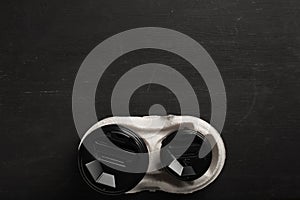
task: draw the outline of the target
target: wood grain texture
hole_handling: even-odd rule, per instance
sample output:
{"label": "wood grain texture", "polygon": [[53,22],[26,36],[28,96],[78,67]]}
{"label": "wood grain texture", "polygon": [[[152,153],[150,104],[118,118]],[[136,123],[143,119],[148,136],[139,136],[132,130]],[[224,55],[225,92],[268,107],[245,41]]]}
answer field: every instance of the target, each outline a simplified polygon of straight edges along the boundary
{"label": "wood grain texture", "polygon": [[[299,21],[300,1],[296,0],[164,0],[99,1],[93,0],[80,1],[62,0],[58,1],[40,0],[12,1],[1,1],[0,74],[0,122],[1,126],[0,199],[60,199],[64,198],[85,199],[150,199],[154,198],[173,199],[300,199],[300,170],[299,152],[300,148],[299,121],[299,63],[300,55],[299,46],[300,34]],[[77,146],[79,142],[72,117],[71,99],[73,83],[78,69],[87,54],[98,44],[107,38],[122,31],[144,26],[165,27],[185,33],[200,43],[209,53],[217,65],[224,80],[228,101],[226,124],[222,133],[228,153],[224,171],[214,183],[202,191],[189,195],[174,195],[160,192],[152,193],[146,192],[118,197],[103,196],[95,192],[84,183],[77,167]],[[188,63],[165,52],[146,50],[122,56],[112,64],[100,84],[96,98],[96,107],[99,119],[110,115],[110,97],[113,84],[124,70],[142,62],[155,61],[167,64],[181,71],[189,78],[197,94],[204,119],[209,119],[210,105],[207,89],[201,77],[195,73]],[[166,106],[171,113],[179,113],[176,98],[165,88],[155,85],[148,85],[135,92],[130,105],[131,111],[134,115],[144,115],[151,104],[159,102]]]}

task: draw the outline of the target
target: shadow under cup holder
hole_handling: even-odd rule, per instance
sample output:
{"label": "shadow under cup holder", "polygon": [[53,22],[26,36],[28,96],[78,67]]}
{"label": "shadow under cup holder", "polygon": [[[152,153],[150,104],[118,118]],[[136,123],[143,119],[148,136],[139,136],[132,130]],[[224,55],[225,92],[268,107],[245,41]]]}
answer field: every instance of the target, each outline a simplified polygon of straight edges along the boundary
{"label": "shadow under cup holder", "polygon": [[124,127],[114,124],[112,125],[107,125],[97,129],[88,134],[83,140],[79,147],[79,155],[78,159],[80,171],[85,181],[95,190],[105,194],[123,194],[135,187],[144,177],[145,173],[131,173],[129,169],[139,168],[138,171],[146,173],[149,162],[149,158],[147,156],[142,158],[136,155],[139,153],[148,153],[147,147],[143,140],[132,131]]}

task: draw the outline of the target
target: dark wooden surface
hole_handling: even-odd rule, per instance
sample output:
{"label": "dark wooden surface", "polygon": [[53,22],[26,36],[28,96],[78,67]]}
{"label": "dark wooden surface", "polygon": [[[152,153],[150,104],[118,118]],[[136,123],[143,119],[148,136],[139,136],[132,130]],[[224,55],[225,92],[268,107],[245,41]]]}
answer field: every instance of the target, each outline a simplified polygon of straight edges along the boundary
{"label": "dark wooden surface", "polygon": [[[1,139],[0,144],[1,159],[0,166],[0,199],[148,199],[158,198],[175,199],[300,199],[300,172],[299,147],[300,143],[299,124],[299,60],[300,56],[299,43],[300,38],[299,17],[300,4],[298,0],[229,0],[225,1],[217,0],[178,0],[160,1],[156,0],[106,1],[70,1],[30,0],[12,1],[1,1],[0,90]],[[86,185],[79,174],[76,162],[78,139],[72,117],[71,102],[72,87],[78,69],[87,54],[98,44],[110,36],[125,30],[145,26],[165,27],[185,33],[203,45],[218,66],[226,86],[228,111],[225,126],[222,133],[227,149],[227,159],[225,167],[219,178],[211,185],[202,191],[189,195],[174,195],[161,192],[152,193],[146,192],[118,197],[103,196],[95,192]],[[200,102],[200,106],[204,119],[209,119],[210,105],[207,89],[200,76],[196,76],[190,65],[179,58],[165,52],[150,50],[124,55],[113,63],[100,83],[104,88],[97,91],[96,106],[99,119],[110,115],[110,93],[117,78],[127,69],[137,64],[150,61],[165,63],[183,72],[189,79],[194,87]],[[146,85],[135,92],[130,103],[130,112],[135,115],[145,115],[151,103],[160,103],[166,106],[169,113],[178,113],[178,103],[172,93],[159,85]]]}

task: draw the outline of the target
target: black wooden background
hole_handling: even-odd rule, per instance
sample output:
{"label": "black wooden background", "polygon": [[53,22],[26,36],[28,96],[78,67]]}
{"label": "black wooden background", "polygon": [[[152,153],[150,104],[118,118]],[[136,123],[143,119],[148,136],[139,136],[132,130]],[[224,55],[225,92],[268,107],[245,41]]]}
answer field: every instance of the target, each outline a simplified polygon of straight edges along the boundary
{"label": "black wooden background", "polygon": [[[0,199],[150,199],[154,198],[175,199],[300,199],[300,165],[299,154],[300,150],[299,117],[299,64],[300,54],[299,47],[300,33],[299,22],[300,1],[296,0],[157,0],[132,0],[128,1],[102,0],[87,0],[83,1],[65,0],[12,0],[1,1],[0,76],[0,122],[1,126],[0,153]],[[80,175],[77,166],[77,146],[79,141],[72,118],[71,99],[73,83],[78,69],[85,57],[94,47],[107,38],[122,31],[144,26],[164,27],[183,32],[199,42],[209,53],[217,65],[225,83],[228,109],[225,127],[222,133],[227,149],[227,161],[223,171],[216,181],[204,190],[188,195],[177,195],[160,192],[152,193],[148,192],[114,197],[100,195],[87,186]],[[116,60],[106,72],[100,83],[102,87],[97,91],[96,106],[99,119],[110,116],[110,97],[113,86],[119,77],[130,68],[141,63],[156,62],[167,64],[179,70],[189,79],[195,90],[199,99],[203,118],[208,120],[210,115],[210,101],[206,86],[200,76],[195,73],[190,65],[183,60],[169,53],[156,50],[141,50],[124,55]],[[131,99],[130,108],[132,115],[146,115],[150,106],[154,103],[162,103],[169,113],[180,114],[177,101],[173,93],[161,86],[153,84],[144,86],[136,91]]]}

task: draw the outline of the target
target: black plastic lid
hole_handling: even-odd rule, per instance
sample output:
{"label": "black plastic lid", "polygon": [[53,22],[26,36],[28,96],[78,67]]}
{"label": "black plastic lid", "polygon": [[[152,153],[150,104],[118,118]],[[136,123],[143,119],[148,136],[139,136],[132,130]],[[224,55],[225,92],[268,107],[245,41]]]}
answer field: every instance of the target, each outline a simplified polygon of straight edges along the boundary
{"label": "black plastic lid", "polygon": [[[211,146],[208,140],[200,133],[193,130],[186,129],[182,129],[172,133],[165,138],[162,142],[161,161],[167,172],[178,179],[184,181],[192,181],[199,178],[207,171],[211,163],[212,157]],[[200,149],[203,155],[199,155]],[[193,142],[189,145],[189,141]]]}
{"label": "black plastic lid", "polygon": [[[148,153],[147,147],[142,139],[137,136],[134,132],[124,127],[117,125],[108,125],[95,130],[85,137],[79,149],[79,167],[84,180],[95,190],[105,194],[122,194],[134,188],[143,178],[148,167],[149,162],[149,158],[142,157],[144,158],[139,157],[137,153]],[[130,172],[128,169],[135,169],[139,167],[139,173]]]}

